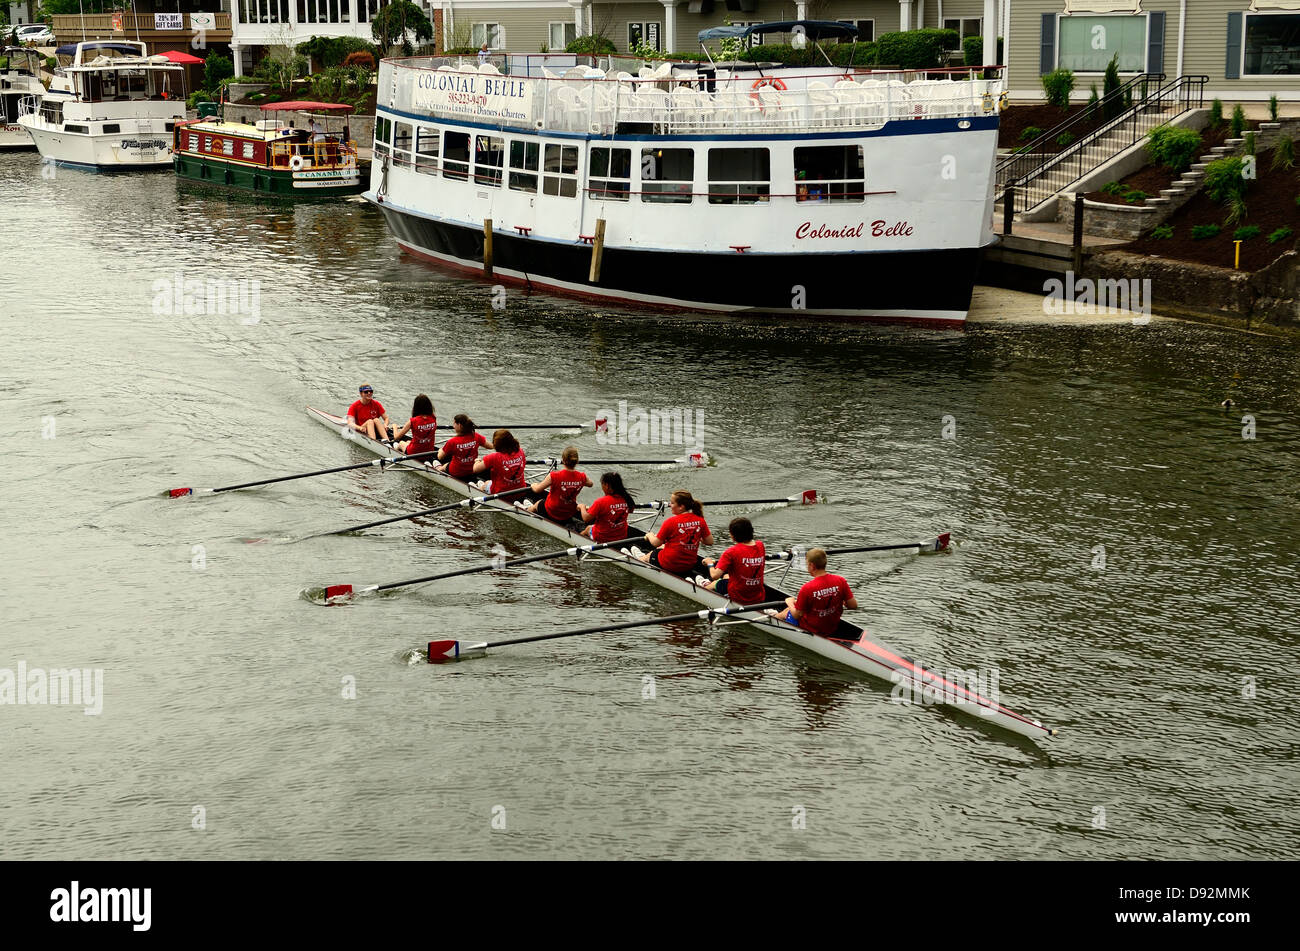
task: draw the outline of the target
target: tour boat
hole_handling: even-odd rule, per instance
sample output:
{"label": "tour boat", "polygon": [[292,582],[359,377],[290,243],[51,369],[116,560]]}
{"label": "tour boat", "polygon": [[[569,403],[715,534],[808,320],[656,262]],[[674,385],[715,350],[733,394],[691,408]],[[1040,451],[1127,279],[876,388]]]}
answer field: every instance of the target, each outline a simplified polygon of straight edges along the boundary
{"label": "tour boat", "polygon": [[[359,192],[363,187],[356,148],[345,117],[340,131],[331,131],[320,121],[332,114],[347,115],[353,107],[343,104],[296,101],[263,105],[261,110],[270,116],[250,125],[208,116],[176,124],[172,149],[176,174],[187,179],[228,185],[259,193],[291,197],[318,197]],[[301,128],[281,117],[286,113],[307,113]]]}
{"label": "tour boat", "polygon": [[28,132],[45,159],[58,164],[95,170],[122,170],[160,168],[170,165],[169,145],[175,124],[186,117],[185,68],[161,56],[146,56],[144,43],[128,41],[100,41],[72,44],[57,48],[57,54],[71,62],[56,69],[54,79],[43,97],[29,96],[21,100],[18,123]]}
{"label": "tour boat", "polygon": [[18,123],[20,101],[34,96],[37,100],[45,94],[45,88],[39,78],[40,57],[33,49],[19,47],[6,47],[0,50],[0,59],[8,60],[6,66],[0,70],[0,151],[30,150],[36,148],[32,138]]}
{"label": "tour boat", "polygon": [[[982,247],[992,242],[993,186],[1002,79],[974,70],[887,73],[831,66],[784,70],[749,64],[666,63],[631,74],[608,57],[604,69],[584,65],[553,73],[547,55],[506,55],[502,66],[454,58],[406,57],[381,62],[374,151],[367,198],[381,210],[400,247],[412,255],[501,282],[663,309],[843,317],[960,326],[966,318]],[[701,36],[803,31],[807,36],[852,35],[853,26],[806,21],[704,30]]]}

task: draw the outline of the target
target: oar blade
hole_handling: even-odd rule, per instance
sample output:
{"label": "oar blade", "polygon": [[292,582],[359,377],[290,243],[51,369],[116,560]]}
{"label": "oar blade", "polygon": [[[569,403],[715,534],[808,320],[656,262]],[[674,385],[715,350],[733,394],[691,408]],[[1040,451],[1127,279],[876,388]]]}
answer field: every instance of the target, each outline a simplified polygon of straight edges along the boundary
{"label": "oar blade", "polygon": [[933,551],[940,552],[947,550],[950,544],[951,532],[945,532],[936,537]]}
{"label": "oar blade", "polygon": [[817,490],[813,489],[814,490],[806,490],[800,495],[801,504],[807,505],[812,504],[817,504],[820,500]]}
{"label": "oar blade", "polygon": [[351,584],[332,584],[305,588],[299,593],[303,599],[315,604],[330,606],[347,603],[353,599],[354,589]]}
{"label": "oar blade", "polygon": [[444,663],[485,656],[488,645],[484,643],[473,644],[454,640],[437,640],[428,642],[427,656],[429,664]]}

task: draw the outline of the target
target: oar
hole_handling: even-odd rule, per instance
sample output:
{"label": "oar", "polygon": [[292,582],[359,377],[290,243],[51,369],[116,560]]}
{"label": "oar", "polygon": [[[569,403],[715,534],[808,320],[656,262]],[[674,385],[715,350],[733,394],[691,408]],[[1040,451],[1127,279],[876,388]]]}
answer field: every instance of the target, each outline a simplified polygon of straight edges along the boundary
{"label": "oar", "polygon": [[[512,430],[535,429],[575,430],[582,431],[595,425],[593,424],[567,424],[528,424],[506,425],[484,425],[476,424],[476,430],[485,430],[508,429]],[[451,425],[440,425],[435,428],[442,430],[447,430],[455,428]]]}
{"label": "oar", "polygon": [[165,497],[178,498],[192,495],[217,493],[340,472],[372,467],[384,468],[388,466],[395,466],[407,461],[421,459],[437,455],[437,451],[390,457],[383,457],[366,462],[249,482],[221,487],[196,489],[187,487],[168,490],[163,493]]}
{"label": "oar", "polygon": [[[828,556],[857,553],[903,551],[921,553],[942,551],[949,547],[950,533],[944,533],[932,539],[917,542],[869,546],[864,546],[824,550]],[[800,546],[774,554],[767,554],[766,561],[790,561],[799,556],[806,555],[808,548]]]}
{"label": "oar", "polygon": [[729,605],[721,607],[639,621],[626,622],[612,625],[603,625],[555,633],[505,640],[492,643],[473,643],[450,640],[430,641],[428,645],[428,658],[430,663],[464,659],[484,656],[489,648],[596,633],[601,633],[655,625],[707,618],[714,615],[725,616],[742,614],[785,606],[786,601],[773,601],[747,606]]}
{"label": "oar", "polygon": [[[700,505],[714,507],[765,504],[779,504],[798,503],[807,505],[817,503],[824,500],[818,497],[817,490],[806,490],[799,494],[783,498],[744,499],[712,501],[702,501]],[[635,508],[654,508],[663,506],[669,503],[656,501],[656,502],[636,504]]]}
{"label": "oar", "polygon": [[454,502],[424,510],[351,526],[311,536],[312,538],[358,531],[374,527],[460,508],[469,508],[485,502],[528,491],[530,487],[526,485],[520,487],[492,494],[470,497]]}
{"label": "oar", "polygon": [[[712,464],[709,456],[702,452],[692,452],[682,457],[671,459],[608,459],[594,460],[582,459],[581,464],[585,466],[593,466],[606,465],[614,466],[621,465],[675,465],[689,467],[706,467]],[[547,466],[554,468],[563,464],[563,459],[547,457],[539,460],[531,460],[527,463],[531,466]]]}
{"label": "oar", "polygon": [[357,588],[349,584],[338,584],[306,589],[304,596],[313,601],[323,601],[328,605],[343,603],[355,597],[361,597],[388,590],[487,571],[498,570],[553,559],[567,555],[577,558],[583,553],[628,544],[628,538],[615,541],[572,547],[560,550],[498,562],[396,582]]}

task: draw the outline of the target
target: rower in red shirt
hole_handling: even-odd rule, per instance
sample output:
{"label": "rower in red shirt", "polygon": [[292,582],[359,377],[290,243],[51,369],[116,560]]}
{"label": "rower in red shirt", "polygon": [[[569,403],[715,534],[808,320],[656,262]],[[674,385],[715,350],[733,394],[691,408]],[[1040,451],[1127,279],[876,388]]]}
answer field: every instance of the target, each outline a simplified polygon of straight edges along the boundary
{"label": "rower in red shirt", "polygon": [[359,399],[350,406],[346,414],[350,430],[362,433],[370,438],[382,441],[390,441],[390,425],[384,408],[381,403],[373,398],[373,388],[368,384],[362,384],[359,388]]}
{"label": "rower in red shirt", "polygon": [[832,637],[836,633],[844,607],[856,609],[858,604],[846,580],[842,577],[828,572],[826,551],[814,547],[807,552],[807,570],[812,579],[800,588],[797,596],[786,599],[788,610],[784,618],[788,623],[796,624],[802,629],[824,637]]}
{"label": "rower in red shirt", "polygon": [[525,475],[526,457],[516,438],[507,429],[498,429],[493,436],[493,452],[474,463],[473,472],[476,475],[487,473],[492,477],[488,491],[493,494],[519,489],[518,493],[508,498],[512,500],[524,497],[524,490],[527,486]]}
{"label": "rower in red shirt", "polygon": [[709,558],[704,560],[713,581],[704,586],[740,605],[757,604],[766,601],[764,575],[766,557],[764,542],[754,539],[754,529],[749,519],[741,517],[732,520],[729,526],[729,532],[735,544],[726,549],[720,558],[710,564]]}
{"label": "rower in red shirt", "polygon": [[539,482],[531,484],[532,493],[543,497],[533,505],[531,512],[539,512],[552,521],[562,525],[574,518],[578,510],[577,497],[582,488],[593,484],[586,474],[576,469],[579,456],[577,448],[571,446],[564,449],[561,458],[564,468],[552,472]]}
{"label": "rower in red shirt", "polygon": [[[434,408],[429,397],[424,394],[418,394],[414,401],[411,416],[407,423],[394,437],[393,442],[395,448],[409,455],[435,451],[437,422]],[[402,444],[402,439],[410,433],[410,439]]]}
{"label": "rower in red shirt", "polygon": [[600,482],[603,495],[588,507],[579,503],[578,512],[583,522],[589,524],[581,532],[599,543],[626,539],[628,534],[628,518],[635,505],[634,501],[623,485],[622,477],[617,472],[607,472],[601,476]]}
{"label": "rower in red shirt", "polygon": [[475,423],[465,414],[457,414],[453,421],[454,435],[445,441],[437,456],[441,471],[461,481],[467,482],[472,477],[479,447],[488,447],[487,439],[476,431]]}
{"label": "rower in red shirt", "polygon": [[697,555],[700,544],[713,544],[714,539],[702,514],[702,505],[687,490],[677,490],[669,497],[672,515],[662,523],[657,531],[645,536],[647,542],[655,549],[646,555],[640,556],[640,560],[664,569],[683,578],[706,571],[706,567]]}

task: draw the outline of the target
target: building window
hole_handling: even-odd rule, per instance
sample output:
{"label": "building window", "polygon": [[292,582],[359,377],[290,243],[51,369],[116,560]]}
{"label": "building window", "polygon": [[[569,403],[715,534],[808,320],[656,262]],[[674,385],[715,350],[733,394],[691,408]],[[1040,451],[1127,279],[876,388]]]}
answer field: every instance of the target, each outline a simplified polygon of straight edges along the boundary
{"label": "building window", "polygon": [[412,160],[413,128],[411,123],[398,121],[394,123],[394,138],[393,142],[394,152],[394,160],[399,164],[411,164]]}
{"label": "building window", "polygon": [[795,192],[797,201],[862,202],[865,185],[863,150],[861,146],[827,146],[794,148]]}
{"label": "building window", "polygon": [[512,139],[510,146],[510,164],[509,189],[532,193],[537,193],[540,148],[539,143]]}
{"label": "building window", "polygon": [[471,33],[471,41],[473,46],[481,48],[485,42],[489,49],[495,50],[504,49],[504,32],[500,23],[473,23]]}
{"label": "building window", "polygon": [[415,163],[416,171],[425,174],[436,174],[438,167],[440,132],[436,127],[420,125],[416,130],[416,148]]}
{"label": "building window", "polygon": [[982,18],[946,18],[943,22],[943,29],[957,31],[962,39],[973,36],[982,36]]}
{"label": "building window", "polygon": [[670,203],[688,203],[692,201],[693,183],[693,164],[694,154],[692,149],[644,148],[642,152],[641,168],[642,198],[643,202]]}
{"label": "building window", "polygon": [[551,22],[548,25],[549,40],[548,45],[550,51],[562,51],[577,38],[576,24],[572,20]]}
{"label": "building window", "polygon": [[589,193],[594,198],[625,201],[629,200],[631,171],[631,149],[592,147],[590,154],[590,182]]}
{"label": "building window", "polygon": [[747,204],[770,200],[770,159],[769,150],[765,148],[726,148],[709,150],[708,159],[709,185],[709,204]]}
{"label": "building window", "polygon": [[1077,73],[1103,73],[1113,56],[1118,55],[1119,72],[1140,73],[1146,70],[1147,34],[1147,18],[1143,16],[1060,16],[1059,21],[1058,68],[1069,69]]}
{"label": "building window", "polygon": [[474,178],[476,184],[500,187],[502,179],[502,168],[505,152],[505,140],[501,137],[476,135]]}
{"label": "building window", "polygon": [[374,137],[374,150],[377,152],[388,152],[391,133],[391,129],[392,123],[390,119],[381,116],[376,118]]}
{"label": "building window", "polygon": [[1300,14],[1271,14],[1265,15],[1245,14],[1244,59],[1242,75],[1275,75],[1300,74]]}
{"label": "building window", "polygon": [[[247,24],[290,23],[289,6],[290,0],[241,0],[240,9],[240,21]],[[379,0],[371,0],[373,4]],[[358,0],[363,4],[365,0]]]}
{"label": "building window", "polygon": [[443,176],[452,179],[467,180],[469,175],[470,137],[468,133],[448,131],[444,133],[442,154]]}
{"label": "building window", "polygon": [[546,143],[544,157],[543,194],[556,195],[563,197],[576,197],[578,185],[577,179],[578,167],[578,148],[574,146],[565,146]]}
{"label": "building window", "polygon": [[627,51],[632,51],[639,45],[647,45],[656,51],[661,50],[661,28],[659,22],[629,22],[628,27],[628,38]]}
{"label": "building window", "polygon": [[[854,26],[858,29],[857,42],[870,42],[874,41],[874,19],[866,19],[864,20],[840,20],[839,22]],[[945,20],[945,28],[956,28],[948,25],[957,21]],[[842,42],[853,42],[851,39]]]}

